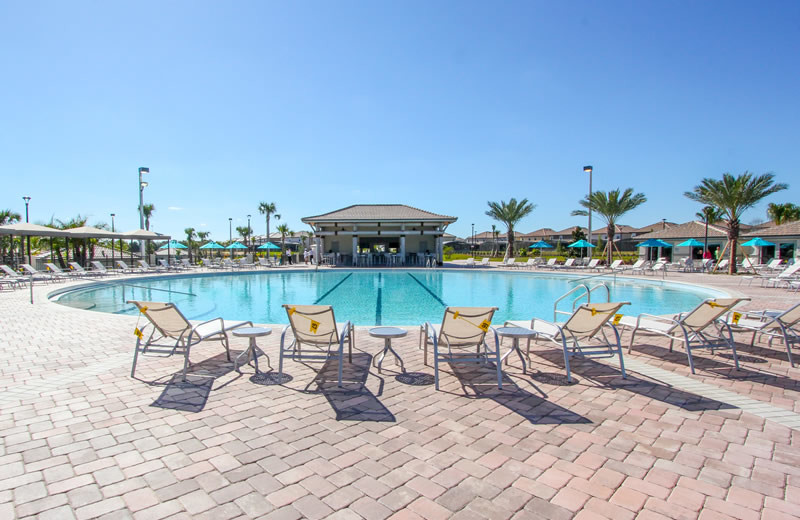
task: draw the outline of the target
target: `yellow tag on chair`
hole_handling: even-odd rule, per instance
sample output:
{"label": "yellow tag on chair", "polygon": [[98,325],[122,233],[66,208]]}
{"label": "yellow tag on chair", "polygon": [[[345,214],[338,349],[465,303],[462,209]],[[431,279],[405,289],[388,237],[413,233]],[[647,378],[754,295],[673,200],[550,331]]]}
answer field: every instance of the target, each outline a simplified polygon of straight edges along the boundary
{"label": "yellow tag on chair", "polygon": [[483,320],[479,325],[478,328],[485,332],[488,332],[489,328],[490,328],[491,322],[487,320]]}
{"label": "yellow tag on chair", "polygon": [[732,323],[737,325],[742,315],[741,313],[737,312],[733,312],[732,315]]}
{"label": "yellow tag on chair", "polygon": [[139,328],[135,328],[134,335],[140,339],[144,338],[143,337],[143,335]]}
{"label": "yellow tag on chair", "polygon": [[597,310],[594,308],[589,309],[591,310],[591,315],[594,316],[597,314]]}
{"label": "yellow tag on chair", "polygon": [[620,322],[623,316],[623,314],[615,314],[612,323],[614,325],[618,325]]}
{"label": "yellow tag on chair", "polygon": [[312,320],[310,322],[310,332],[316,334],[319,326],[320,324],[319,322]]}
{"label": "yellow tag on chair", "polygon": [[296,308],[294,307],[292,307],[288,309],[288,315],[291,316],[296,312]]}
{"label": "yellow tag on chair", "polygon": [[722,306],[716,303],[717,302],[710,301],[708,302],[707,303],[713,308],[720,307]]}
{"label": "yellow tag on chair", "polygon": [[148,307],[146,306],[144,306],[140,308],[140,312],[141,314],[145,314],[148,309]]}
{"label": "yellow tag on chair", "polygon": [[454,320],[458,318],[460,313],[461,312],[457,311],[453,314],[453,318]]}

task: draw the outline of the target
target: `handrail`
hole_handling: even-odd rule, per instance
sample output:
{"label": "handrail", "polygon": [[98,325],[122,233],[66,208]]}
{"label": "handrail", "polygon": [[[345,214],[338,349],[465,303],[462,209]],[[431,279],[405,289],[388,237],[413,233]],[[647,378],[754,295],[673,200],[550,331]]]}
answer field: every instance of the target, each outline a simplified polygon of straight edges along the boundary
{"label": "handrail", "polygon": [[610,273],[599,273],[592,275],[587,276],[576,279],[571,280],[570,279],[568,283],[578,282],[579,281],[593,279],[598,277],[609,276],[613,276],[615,283],[616,281],[616,276],[619,271],[615,270]]}
{"label": "handrail", "polygon": [[[610,302],[611,297],[610,293],[610,289],[607,284],[603,283],[590,287],[586,284],[582,283],[556,299],[554,303],[553,319],[556,321],[559,314],[571,315],[575,310],[577,303],[586,297],[587,303],[591,303],[591,296],[593,291],[603,288],[606,290],[606,301]],[[583,288],[583,292],[576,297],[572,302],[572,312],[557,310],[558,303]]]}

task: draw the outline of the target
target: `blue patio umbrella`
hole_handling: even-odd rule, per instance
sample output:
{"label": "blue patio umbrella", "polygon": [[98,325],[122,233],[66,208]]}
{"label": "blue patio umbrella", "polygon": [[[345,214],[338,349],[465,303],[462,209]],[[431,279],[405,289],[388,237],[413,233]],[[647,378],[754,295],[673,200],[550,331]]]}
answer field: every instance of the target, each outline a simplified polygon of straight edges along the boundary
{"label": "blue patio umbrella", "polygon": [[231,245],[225,247],[225,249],[247,249],[247,246],[237,241],[230,244]]}
{"label": "blue patio umbrella", "polygon": [[758,237],[756,237],[740,245],[743,246],[754,247],[760,247],[775,246],[775,244],[773,243]]}
{"label": "blue patio umbrella", "polygon": [[268,242],[258,247],[257,249],[262,250],[277,250],[281,248],[271,242]]}
{"label": "blue patio umbrella", "polygon": [[536,242],[535,242],[528,247],[531,249],[549,249],[555,247],[545,241],[541,240]]}
{"label": "blue patio umbrella", "polygon": [[676,245],[679,247],[700,247],[704,245],[703,242],[701,242],[695,239],[691,238],[679,244]]}
{"label": "blue patio umbrella", "polygon": [[200,249],[215,250],[213,249],[219,250],[224,249],[224,246],[223,246],[219,244],[214,241],[212,241],[202,246],[200,246]]}
{"label": "blue patio umbrella", "polygon": [[671,244],[659,239],[650,239],[636,245],[636,247],[650,247],[655,248],[659,247],[664,248],[671,248],[673,244]]}
{"label": "blue patio umbrella", "polygon": [[583,239],[581,239],[571,244],[567,245],[567,247],[572,248],[591,248],[595,247],[594,245],[587,241]]}
{"label": "blue patio umbrella", "polygon": [[159,246],[159,250],[166,249],[174,248],[175,249],[185,249],[188,247],[183,244],[179,242],[174,240],[170,240],[165,244],[160,247]]}

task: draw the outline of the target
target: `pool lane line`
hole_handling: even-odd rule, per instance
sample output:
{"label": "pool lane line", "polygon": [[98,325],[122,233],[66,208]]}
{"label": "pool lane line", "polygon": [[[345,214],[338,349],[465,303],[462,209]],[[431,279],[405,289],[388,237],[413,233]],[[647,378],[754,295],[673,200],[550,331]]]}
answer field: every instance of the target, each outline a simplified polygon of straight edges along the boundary
{"label": "pool lane line", "polygon": [[377,290],[376,303],[376,310],[375,323],[378,327],[382,325],[382,288],[380,287],[381,281],[381,272],[378,275],[378,283],[379,285]]}
{"label": "pool lane line", "polygon": [[438,302],[443,306],[447,308],[447,304],[444,302],[424,284],[418,279],[410,273],[406,273],[416,282],[427,292]]}
{"label": "pool lane line", "polygon": [[314,302],[315,305],[322,301],[325,298],[329,295],[341,285],[349,278],[351,277],[353,273],[349,273],[348,275],[344,277],[341,281],[334,285],[331,289],[326,292]]}

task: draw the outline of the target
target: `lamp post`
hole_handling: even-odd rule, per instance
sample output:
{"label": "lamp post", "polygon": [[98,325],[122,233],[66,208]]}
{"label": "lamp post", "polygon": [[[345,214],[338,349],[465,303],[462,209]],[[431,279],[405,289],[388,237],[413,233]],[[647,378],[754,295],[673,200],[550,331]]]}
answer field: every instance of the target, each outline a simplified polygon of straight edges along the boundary
{"label": "lamp post", "polygon": [[475,238],[474,227],[474,223],[472,223],[471,226],[472,226],[471,235],[471,239],[472,245],[471,250],[474,249],[475,245]]}
{"label": "lamp post", "polygon": [[247,216],[248,222],[247,235],[247,239],[248,253],[250,250],[251,241],[250,238],[250,222],[251,216],[249,213]]}
{"label": "lamp post", "polygon": [[[29,221],[29,203],[32,198],[28,196],[24,196],[23,199],[25,203],[26,211],[26,223],[30,222]],[[30,235],[26,236],[27,248],[28,264],[32,264],[31,260],[30,241]]]}
{"label": "lamp post", "polygon": [[232,218],[229,217],[229,242],[232,243]]}
{"label": "lamp post", "polygon": [[[114,240],[113,235],[111,240],[112,260],[112,268],[114,267],[115,261],[114,257],[115,255],[114,244]],[[112,220],[112,233],[116,232],[115,231],[115,213],[111,213],[110,215]]]}
{"label": "lamp post", "polygon": [[[138,167],[139,179],[139,207],[140,225],[140,229],[144,229],[143,195],[143,190],[149,183],[142,181],[142,174],[149,174],[149,167]],[[144,244],[143,240],[139,240],[139,252],[143,260],[144,258],[144,252],[143,250]]]}
{"label": "lamp post", "polygon": [[[583,166],[583,171],[589,174],[589,200],[591,200],[592,190],[592,178],[593,168],[591,165]],[[592,211],[590,206],[588,209],[588,240],[591,245],[592,242]]]}

